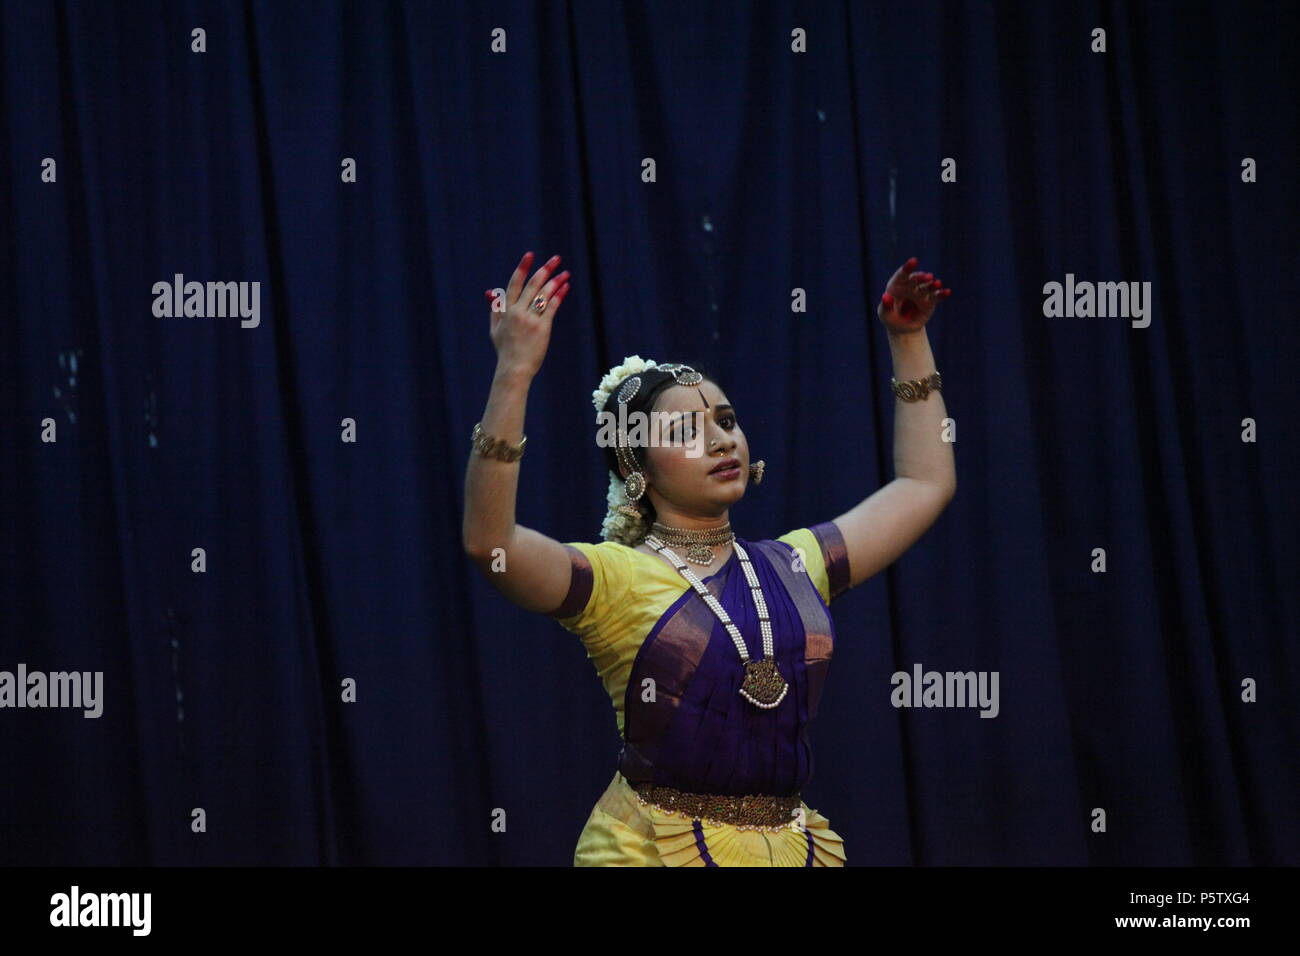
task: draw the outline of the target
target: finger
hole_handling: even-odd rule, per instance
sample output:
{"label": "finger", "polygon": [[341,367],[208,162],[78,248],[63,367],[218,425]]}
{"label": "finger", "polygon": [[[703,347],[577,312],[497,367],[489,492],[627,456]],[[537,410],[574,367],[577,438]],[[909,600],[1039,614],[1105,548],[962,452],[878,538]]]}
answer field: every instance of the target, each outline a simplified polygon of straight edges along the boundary
{"label": "finger", "polygon": [[557,291],[554,296],[549,298],[546,312],[548,316],[552,318],[566,297],[570,288],[570,283],[566,281]]}
{"label": "finger", "polygon": [[[550,307],[554,298],[555,290],[565,283],[570,273],[566,272],[551,279],[545,286],[530,297],[526,299],[526,304],[529,310],[539,315],[546,316],[552,314]],[[534,304],[539,297],[545,301],[540,312],[535,308]]]}
{"label": "finger", "polygon": [[[900,272],[896,274],[897,278],[895,291],[901,291],[905,293],[916,288],[921,284],[927,281],[929,274],[922,272],[908,272],[903,275],[903,268],[900,268]],[[914,259],[908,262],[914,262]]]}
{"label": "finger", "polygon": [[554,255],[536,271],[525,288],[524,293],[525,301],[531,301],[537,296],[538,291],[547,280],[551,273],[559,264],[561,257],[558,255]]}
{"label": "finger", "polygon": [[914,256],[904,263],[892,274],[887,283],[887,287],[896,286],[905,282],[908,275],[918,262]]}
{"label": "finger", "polygon": [[881,302],[882,307],[887,311],[891,311],[895,308],[896,302],[895,298],[890,293],[886,292],[882,297]]}
{"label": "finger", "polygon": [[533,251],[527,251],[521,259],[509,282],[505,298],[507,306],[513,305],[519,296],[529,267],[533,257]]}
{"label": "finger", "polygon": [[548,305],[558,289],[567,282],[571,273],[568,270],[555,276],[543,287],[539,294],[547,300]]}

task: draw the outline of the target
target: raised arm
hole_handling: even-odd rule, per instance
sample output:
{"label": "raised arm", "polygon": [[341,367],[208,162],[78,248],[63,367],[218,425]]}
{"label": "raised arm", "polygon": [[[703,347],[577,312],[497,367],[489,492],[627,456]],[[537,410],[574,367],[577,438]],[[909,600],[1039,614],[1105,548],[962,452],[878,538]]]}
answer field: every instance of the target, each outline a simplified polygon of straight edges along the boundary
{"label": "raised arm", "polygon": [[[471,448],[467,470],[462,534],[464,550],[490,581],[507,598],[527,610],[546,613],[558,607],[567,595],[572,565],[562,543],[515,522],[516,498],[522,460],[508,461],[483,455]],[[532,258],[531,251],[522,258],[503,297],[488,289],[491,337],[499,358],[481,424],[482,432],[515,446],[522,440],[527,393],[545,357],[554,315],[569,290],[567,271],[546,281],[561,259],[556,255],[524,283]],[[548,301],[540,315],[529,307],[538,293]]]}
{"label": "raised arm", "polygon": [[[948,416],[941,392],[932,390],[926,398],[909,402],[895,396],[894,479],[834,520],[845,541],[849,567],[849,587],[858,584],[892,564],[934,523],[955,494],[957,482],[952,442],[944,441],[944,419]],[[877,312],[889,336],[895,378],[900,382],[926,379],[937,370],[925,328],[938,302],[952,294],[931,272],[914,272],[917,261],[914,257],[900,267],[889,281]]]}

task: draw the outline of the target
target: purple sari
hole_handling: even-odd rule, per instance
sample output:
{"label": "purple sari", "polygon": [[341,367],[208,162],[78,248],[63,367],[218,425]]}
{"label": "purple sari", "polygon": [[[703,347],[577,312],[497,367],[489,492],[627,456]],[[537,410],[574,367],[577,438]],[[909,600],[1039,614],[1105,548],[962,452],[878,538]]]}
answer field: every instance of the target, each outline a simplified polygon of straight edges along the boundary
{"label": "purple sari", "polygon": [[[697,793],[794,795],[800,792],[814,772],[809,727],[816,713],[834,643],[834,628],[827,606],[809,575],[798,566],[792,546],[773,540],[752,542],[737,538],[749,555],[767,603],[778,667],[790,687],[783,702],[771,710],[758,709],[738,694],[745,673],[738,652],[726,628],[693,588],[688,588],[654,626],[636,655],[625,696],[624,745],[618,768],[631,784],[651,783]],[[721,569],[701,581],[726,609],[743,636],[751,659],[762,657],[760,625],[739,557],[734,551]],[[847,560],[843,539],[832,521],[811,527],[825,554],[832,598],[847,586]],[[654,679],[655,701],[643,700],[645,678]]]}

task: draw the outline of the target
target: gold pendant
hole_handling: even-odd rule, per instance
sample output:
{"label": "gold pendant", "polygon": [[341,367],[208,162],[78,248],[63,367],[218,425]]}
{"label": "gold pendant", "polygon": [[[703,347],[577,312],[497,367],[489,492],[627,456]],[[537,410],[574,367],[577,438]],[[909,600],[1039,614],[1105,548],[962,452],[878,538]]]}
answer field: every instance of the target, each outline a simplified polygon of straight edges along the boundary
{"label": "gold pendant", "polygon": [[715,556],[711,548],[703,544],[698,543],[690,545],[687,549],[686,554],[687,559],[694,563],[706,566],[712,564]]}
{"label": "gold pendant", "polygon": [[779,672],[774,660],[770,658],[745,662],[745,677],[739,693],[748,701],[761,708],[768,709],[776,707],[784,698],[788,690],[788,684]]}

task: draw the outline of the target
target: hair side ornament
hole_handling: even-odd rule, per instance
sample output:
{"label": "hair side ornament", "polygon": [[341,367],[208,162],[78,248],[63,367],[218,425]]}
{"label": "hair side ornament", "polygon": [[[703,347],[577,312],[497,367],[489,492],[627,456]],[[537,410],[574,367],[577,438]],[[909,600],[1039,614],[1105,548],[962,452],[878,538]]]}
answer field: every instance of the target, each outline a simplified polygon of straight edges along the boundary
{"label": "hair side ornament", "polygon": [[[637,470],[631,451],[619,445],[615,450],[617,458],[627,467],[629,458],[632,464],[627,480],[610,470],[607,494],[607,513],[602,522],[601,537],[633,548],[650,532],[646,516],[638,502],[644,494],[645,486],[643,475]],[[625,357],[623,363],[610,369],[592,394],[593,403],[599,413],[605,411],[616,388],[624,382],[616,401],[629,401],[640,387],[640,379],[623,381],[631,376],[657,367],[657,362],[633,355]]]}

